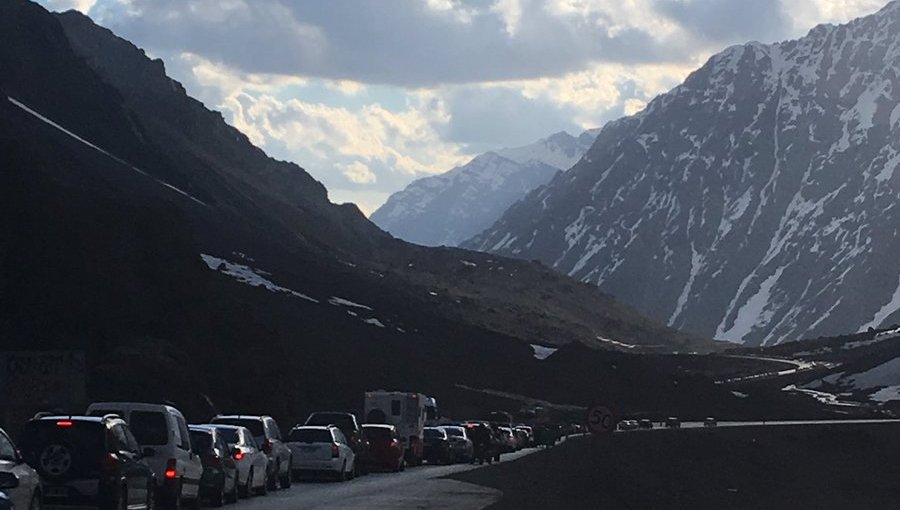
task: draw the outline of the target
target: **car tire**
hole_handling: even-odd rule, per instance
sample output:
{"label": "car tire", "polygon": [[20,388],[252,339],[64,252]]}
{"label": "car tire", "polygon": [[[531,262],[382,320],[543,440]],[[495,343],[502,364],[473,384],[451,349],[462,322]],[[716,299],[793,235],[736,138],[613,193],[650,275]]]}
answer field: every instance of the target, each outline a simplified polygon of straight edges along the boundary
{"label": "car tire", "polygon": [[263,472],[265,473],[264,484],[263,482],[257,490],[256,488],[255,494],[258,496],[267,496],[269,490],[270,480],[267,473]]}
{"label": "car tire", "polygon": [[265,486],[266,488],[266,492],[271,491],[275,491],[278,487],[278,483],[279,469],[277,466],[272,474],[267,473],[266,478],[266,482]]}
{"label": "car tire", "polygon": [[290,466],[292,465],[292,459],[289,459],[285,470],[284,469],[284,474],[280,475],[279,481],[281,489],[289,489],[292,484],[292,479]]}
{"label": "car tire", "polygon": [[235,471],[235,477],[232,488],[227,497],[227,502],[232,504],[238,501],[239,494],[238,475],[237,471]]}
{"label": "car tire", "polygon": [[39,490],[36,490],[33,494],[31,500],[29,504],[29,510],[42,510],[42,496]]}
{"label": "car tire", "polygon": [[254,488],[253,490],[252,484],[254,475],[253,469],[251,468],[248,474],[247,480],[245,484],[239,488],[239,496],[244,499],[252,497]]}

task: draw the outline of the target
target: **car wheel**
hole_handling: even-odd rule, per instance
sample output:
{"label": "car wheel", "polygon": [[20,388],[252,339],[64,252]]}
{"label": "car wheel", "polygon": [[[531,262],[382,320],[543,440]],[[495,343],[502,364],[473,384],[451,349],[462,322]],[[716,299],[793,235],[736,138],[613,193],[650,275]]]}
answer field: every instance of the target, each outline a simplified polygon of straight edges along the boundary
{"label": "car wheel", "polygon": [[256,491],[256,495],[261,496],[266,496],[268,493],[270,480],[267,472],[264,472],[264,478],[263,482],[260,486]]}
{"label": "car wheel", "polygon": [[292,464],[292,459],[289,459],[286,467],[283,474],[280,477],[280,487],[283,489],[287,489],[291,487],[292,483],[291,471],[290,467]]}
{"label": "car wheel", "polygon": [[253,469],[251,468],[248,475],[247,480],[245,484],[239,488],[239,494],[241,498],[248,498],[252,497],[253,489],[252,485],[254,474]]}
{"label": "car wheel", "polygon": [[279,469],[277,465],[272,474],[267,473],[266,478],[266,484],[265,484],[267,491],[273,491],[277,490],[278,486],[278,481]]}
{"label": "car wheel", "polygon": [[35,491],[30,502],[29,506],[29,510],[41,510],[42,506],[42,496],[40,491]]}
{"label": "car wheel", "polygon": [[235,503],[238,501],[239,493],[239,486],[238,481],[239,475],[237,471],[235,471],[235,476],[232,488],[227,498],[228,503]]}
{"label": "car wheel", "polygon": [[345,460],[342,465],[341,469],[338,473],[338,481],[341,482],[345,482],[348,478],[347,465]]}

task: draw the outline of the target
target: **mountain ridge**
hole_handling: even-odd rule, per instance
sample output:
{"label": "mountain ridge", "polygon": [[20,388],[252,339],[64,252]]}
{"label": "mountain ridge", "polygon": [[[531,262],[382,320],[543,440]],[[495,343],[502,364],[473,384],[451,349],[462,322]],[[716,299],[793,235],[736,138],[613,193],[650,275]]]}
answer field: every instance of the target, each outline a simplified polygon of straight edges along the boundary
{"label": "mountain ridge", "polygon": [[894,36],[900,28],[900,9],[895,1],[877,13],[839,26],[819,25],[801,39],[768,45],[753,43],[731,47],[713,57],[673,90],[654,99],[642,112],[607,124],[581,162],[510,208],[496,224],[461,246],[542,262],[580,280],[590,282],[654,318],[691,332],[756,345],[888,324],[900,314],[900,270],[886,263],[900,248],[896,225],[898,146],[900,49]]}

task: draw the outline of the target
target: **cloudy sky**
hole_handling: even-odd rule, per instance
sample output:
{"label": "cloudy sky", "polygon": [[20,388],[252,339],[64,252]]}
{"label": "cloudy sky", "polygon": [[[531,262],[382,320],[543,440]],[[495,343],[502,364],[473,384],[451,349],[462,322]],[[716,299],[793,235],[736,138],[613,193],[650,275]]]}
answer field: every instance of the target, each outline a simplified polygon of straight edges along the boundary
{"label": "cloudy sky", "polygon": [[820,22],[841,22],[879,10],[887,0],[38,0],[50,10],[77,9],[166,62],[168,73],[184,84],[190,94],[217,110],[272,156],[298,163],[328,187],[333,202],[356,202],[367,215],[413,179],[449,169],[486,150],[527,144],[562,129],[574,134],[641,109],[649,99],[673,87],[712,54],[732,44],[753,40],[772,42],[800,36]]}

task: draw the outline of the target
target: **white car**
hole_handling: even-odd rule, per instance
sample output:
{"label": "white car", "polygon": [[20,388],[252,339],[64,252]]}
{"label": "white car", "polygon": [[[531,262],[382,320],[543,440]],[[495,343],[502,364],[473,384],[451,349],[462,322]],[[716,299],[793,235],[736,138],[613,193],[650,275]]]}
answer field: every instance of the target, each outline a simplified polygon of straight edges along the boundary
{"label": "white car", "polygon": [[178,507],[180,503],[196,504],[199,499],[199,487],[203,469],[201,459],[192,452],[189,432],[185,418],[179,410],[171,406],[159,404],[124,402],[101,402],[92,404],[88,407],[86,415],[101,417],[108,414],[114,414],[125,420],[141,447],[144,459],[156,475],[157,491],[157,502],[164,506]]}
{"label": "white car", "polygon": [[352,478],[355,471],[355,455],[345,436],[336,426],[296,426],[290,432],[287,444],[293,452],[291,470],[294,477],[299,478],[305,475],[315,475],[321,473],[332,475],[343,481]]}
{"label": "white car", "polygon": [[218,430],[227,443],[237,467],[238,474],[237,479],[239,495],[245,499],[253,494],[265,495],[268,489],[267,476],[268,457],[260,448],[250,430],[242,426],[213,424],[208,426]]}
{"label": "white car", "polygon": [[465,427],[459,426],[443,426],[438,428],[444,429],[448,437],[449,444],[452,460],[452,462],[470,462],[474,456],[474,446],[472,442],[468,437]]}
{"label": "white car", "polygon": [[15,446],[4,430],[0,429],[0,491],[5,492],[12,502],[17,510],[40,510],[42,503],[42,497],[40,479],[36,471],[27,465],[20,456]]}

